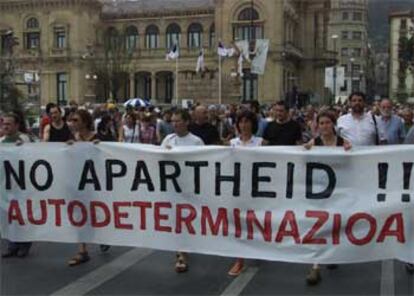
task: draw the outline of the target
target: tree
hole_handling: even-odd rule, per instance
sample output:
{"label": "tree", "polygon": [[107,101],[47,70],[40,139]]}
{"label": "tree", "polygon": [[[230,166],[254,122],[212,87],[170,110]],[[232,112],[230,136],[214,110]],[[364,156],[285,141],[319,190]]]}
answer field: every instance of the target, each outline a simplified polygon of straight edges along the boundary
{"label": "tree", "polygon": [[16,60],[13,51],[14,47],[18,45],[18,40],[14,36],[12,31],[8,31],[1,35],[0,62],[0,110],[6,111],[18,109],[19,107],[19,101],[23,96],[16,86],[15,82],[15,78]]}
{"label": "tree", "polygon": [[131,62],[135,48],[136,42],[131,43],[131,36],[127,32],[124,34],[119,34],[115,28],[109,28],[103,35],[103,43],[97,50],[96,56],[93,60],[92,70],[97,74],[97,84],[105,100],[112,99],[117,102],[119,98],[118,95],[121,88],[125,81],[129,76],[131,66]]}

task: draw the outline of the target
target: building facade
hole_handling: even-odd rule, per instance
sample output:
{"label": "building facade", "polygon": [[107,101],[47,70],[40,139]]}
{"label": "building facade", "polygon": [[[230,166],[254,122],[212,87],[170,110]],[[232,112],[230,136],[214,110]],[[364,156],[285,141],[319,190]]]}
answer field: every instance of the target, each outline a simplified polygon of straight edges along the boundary
{"label": "building facade", "polygon": [[406,11],[402,12],[395,12],[390,15],[390,71],[389,69],[390,82],[389,97],[404,103],[408,101],[414,104],[414,78],[413,74],[414,60],[414,11]]}
{"label": "building facade", "polygon": [[[252,45],[256,39],[269,39],[270,45],[265,74],[260,76],[250,73],[250,63],[243,63],[243,75],[238,74],[237,56],[222,60],[222,97],[224,103],[256,99],[262,102],[272,102],[281,98],[295,86],[302,92],[308,94],[317,101],[323,102],[327,95],[324,85],[324,69],[334,63],[335,54],[328,46],[329,38],[328,27],[331,4],[329,0],[287,0],[279,1],[257,0],[147,0],[125,1],[71,0],[0,0],[0,35],[4,41],[7,34],[13,34],[20,43],[13,47],[12,58],[16,64],[16,79],[22,90],[40,99],[43,105],[48,102],[66,103],[71,100],[81,102],[104,102],[108,97],[121,102],[129,98],[138,97],[149,99],[159,104],[170,104],[182,99],[190,99],[201,102],[218,103],[219,93],[219,60],[216,49],[219,41],[228,47],[236,40],[249,40]],[[174,44],[178,45],[180,56],[178,62],[165,60],[166,53]],[[202,49],[205,57],[205,72],[196,73],[196,62]]]}
{"label": "building facade", "polygon": [[336,66],[345,68],[345,83],[340,89],[337,95],[342,97],[346,97],[354,90],[360,90],[366,92],[368,88],[369,75],[370,71],[369,66],[369,62],[370,50],[368,42],[368,0],[332,0],[332,7],[329,28],[329,48],[337,52],[337,62]]}

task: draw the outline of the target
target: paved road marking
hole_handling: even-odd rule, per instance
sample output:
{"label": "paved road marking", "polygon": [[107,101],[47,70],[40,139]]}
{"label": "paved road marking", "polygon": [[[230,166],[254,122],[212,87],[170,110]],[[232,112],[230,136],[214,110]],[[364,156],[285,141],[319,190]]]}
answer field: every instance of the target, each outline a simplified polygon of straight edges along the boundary
{"label": "paved road marking", "polygon": [[94,289],[98,287],[121,273],[130,267],[152,254],[153,252],[152,250],[142,249],[134,249],[126,253],[109,263],[102,266],[79,279],[75,281],[63,288],[51,294],[52,296],[63,295],[84,295]]}
{"label": "paved road marking", "polygon": [[257,273],[260,269],[257,267],[249,267],[235,279],[233,280],[229,286],[225,289],[221,295],[222,296],[236,296],[241,294],[241,293]]}
{"label": "paved road marking", "polygon": [[381,266],[381,280],[380,295],[383,296],[393,296],[395,295],[395,291],[394,270],[394,261],[392,260],[385,260],[387,261],[382,261]]}

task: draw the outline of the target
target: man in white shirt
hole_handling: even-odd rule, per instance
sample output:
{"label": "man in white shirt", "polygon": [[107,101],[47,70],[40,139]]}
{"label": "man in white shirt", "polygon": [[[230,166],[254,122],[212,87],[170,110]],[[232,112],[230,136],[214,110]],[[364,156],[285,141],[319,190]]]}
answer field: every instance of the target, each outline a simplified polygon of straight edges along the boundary
{"label": "man in white shirt", "polygon": [[[191,117],[189,113],[185,110],[178,110],[173,113],[172,119],[172,124],[174,129],[174,133],[166,136],[161,145],[161,147],[168,149],[172,149],[179,146],[204,146],[203,141],[198,137],[189,132],[188,128],[191,121]],[[175,271],[178,273],[187,272],[188,268],[187,254],[182,252],[177,252],[177,257],[175,267]]]}
{"label": "man in white shirt", "polygon": [[204,142],[198,137],[189,132],[188,128],[191,121],[191,117],[186,110],[178,110],[174,112],[172,118],[172,122],[174,130],[174,133],[167,136],[162,142],[161,147],[170,149],[177,146],[203,146]]}
{"label": "man in white shirt", "polygon": [[377,122],[374,115],[365,112],[365,107],[366,97],[364,93],[360,92],[353,92],[349,98],[349,102],[351,109],[351,113],[341,116],[338,120],[338,131],[339,135],[349,141],[354,146],[369,146],[378,144],[379,134]]}

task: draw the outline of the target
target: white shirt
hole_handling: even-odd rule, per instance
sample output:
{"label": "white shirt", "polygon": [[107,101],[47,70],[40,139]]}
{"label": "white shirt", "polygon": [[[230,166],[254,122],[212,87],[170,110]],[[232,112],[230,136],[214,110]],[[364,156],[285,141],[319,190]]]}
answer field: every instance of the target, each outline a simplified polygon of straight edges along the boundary
{"label": "white shirt", "polygon": [[123,126],[124,135],[124,139],[123,142],[126,143],[139,143],[140,141],[140,137],[139,124],[137,124],[133,127],[135,128],[130,128],[126,125]]}
{"label": "white shirt", "polygon": [[174,133],[174,134],[167,135],[160,146],[164,148],[182,146],[204,146],[204,142],[200,138],[196,136],[191,133],[189,133],[185,136],[184,137],[180,137]]}
{"label": "white shirt", "polygon": [[240,137],[232,139],[230,142],[230,146],[233,147],[257,147],[262,145],[263,140],[261,137],[257,137],[253,136],[252,137],[249,141],[245,142],[241,141]]}
{"label": "white shirt", "polygon": [[359,118],[352,115],[352,113],[349,113],[340,117],[338,120],[338,132],[340,136],[347,140],[351,142],[353,146],[368,146],[376,144],[376,140],[377,130],[373,118],[371,114],[365,113]]}

